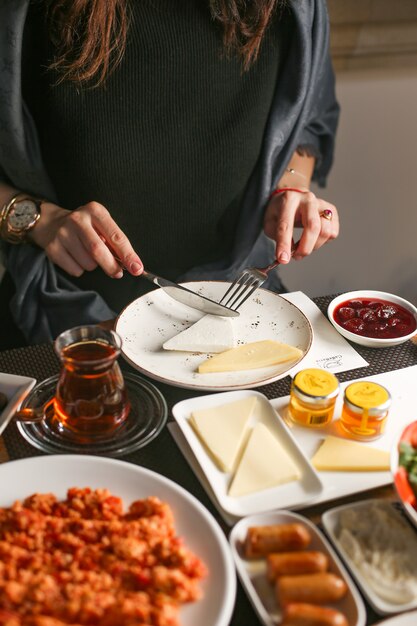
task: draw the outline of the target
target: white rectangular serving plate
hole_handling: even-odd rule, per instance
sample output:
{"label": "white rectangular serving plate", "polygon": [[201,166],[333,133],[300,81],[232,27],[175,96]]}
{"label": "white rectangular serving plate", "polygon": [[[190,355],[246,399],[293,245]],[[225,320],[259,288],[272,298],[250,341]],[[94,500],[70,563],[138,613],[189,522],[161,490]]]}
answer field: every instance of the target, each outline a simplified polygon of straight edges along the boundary
{"label": "white rectangular serving plate", "polygon": [[274,588],[267,580],[266,558],[250,560],[244,558],[242,551],[242,544],[245,538],[249,527],[280,524],[301,523],[306,526],[313,538],[307,550],[317,550],[326,554],[329,560],[329,571],[341,577],[345,582],[348,588],[346,596],[337,603],[328,605],[344,614],[350,626],[364,626],[366,621],[366,612],[364,604],[348,573],[328,541],[310,520],[298,514],[287,511],[280,511],[246,517],[242,519],[235,525],[230,534],[229,541],[239,578],[250,600],[260,619],[265,626],[277,626],[281,618],[281,612],[276,600]]}
{"label": "white rectangular serving plate", "polygon": [[[240,517],[275,509],[291,508],[303,506],[317,497],[322,492],[322,483],[316,471],[298,445],[288,428],[278,416],[265,396],[259,392],[247,390],[243,390],[203,396],[178,402],[172,409],[173,415],[211,487],[221,507],[228,513]],[[249,425],[252,426],[258,422],[264,423],[285,448],[299,469],[302,477],[297,481],[292,481],[288,483],[241,497],[230,497],[227,492],[233,474],[221,471],[209,455],[189,421],[191,414],[195,410],[224,405],[245,398],[254,396],[258,399]]]}
{"label": "white rectangular serving plate", "polygon": [[[308,459],[312,459],[323,441],[329,435],[344,437],[344,433],[339,425],[343,402],[343,392],[347,385],[360,380],[372,381],[386,387],[392,396],[392,404],[389,411],[385,433],[380,438],[368,442],[357,441],[365,450],[367,446],[389,452],[406,425],[417,419],[417,407],[415,401],[415,383],[417,376],[417,365],[406,368],[375,375],[367,376],[341,383],[341,390],[337,399],[333,421],[326,426],[319,428],[308,428],[295,424],[288,419],[287,412],[289,397],[281,397],[271,400],[271,405],[286,423],[291,433]],[[319,475],[324,487],[314,504],[342,498],[351,494],[358,493],[393,483],[392,473],[388,471],[319,471]]]}
{"label": "white rectangular serving plate", "polygon": [[0,392],[5,394],[8,399],[8,403],[4,409],[0,412],[0,434],[4,431],[15,413],[18,409],[25,398],[36,383],[36,379],[28,377],[2,373],[0,371]]}
{"label": "white rectangular serving plate", "polygon": [[[376,501],[371,499],[352,504],[342,505],[328,510],[322,516],[322,524],[331,541],[351,572],[359,587],[373,609],[380,615],[389,615],[410,610],[417,607],[417,599],[412,602],[404,604],[394,604],[383,599],[372,590],[364,577],[341,545],[337,536],[337,532],[339,517],[342,511],[349,509],[356,509],[365,508]],[[394,510],[392,511],[401,517],[401,514]]]}

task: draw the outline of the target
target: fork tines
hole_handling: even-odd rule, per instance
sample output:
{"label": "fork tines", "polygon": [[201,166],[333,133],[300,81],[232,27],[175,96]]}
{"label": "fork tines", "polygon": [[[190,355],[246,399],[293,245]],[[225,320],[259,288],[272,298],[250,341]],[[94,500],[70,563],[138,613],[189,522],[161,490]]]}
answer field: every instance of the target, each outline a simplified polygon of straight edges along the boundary
{"label": "fork tines", "polygon": [[220,304],[237,311],[240,306],[246,301],[261,284],[265,281],[266,277],[255,270],[251,269],[252,270],[245,270],[230,286],[220,301]]}

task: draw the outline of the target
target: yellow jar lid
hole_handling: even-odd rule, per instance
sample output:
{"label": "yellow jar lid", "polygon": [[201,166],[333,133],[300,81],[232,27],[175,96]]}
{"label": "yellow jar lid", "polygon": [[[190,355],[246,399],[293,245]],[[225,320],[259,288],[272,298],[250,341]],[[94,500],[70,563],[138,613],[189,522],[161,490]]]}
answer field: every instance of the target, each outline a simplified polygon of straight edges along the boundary
{"label": "yellow jar lid", "polygon": [[391,401],[391,397],[387,389],[380,385],[379,384],[367,381],[362,381],[358,382],[352,383],[345,389],[345,398],[351,403],[358,407],[365,409],[370,409],[378,407],[388,407]]}
{"label": "yellow jar lid", "polygon": [[317,368],[307,368],[297,373],[294,379],[294,385],[304,394],[314,397],[326,397],[338,391],[339,387],[339,382],[335,375],[325,370]]}

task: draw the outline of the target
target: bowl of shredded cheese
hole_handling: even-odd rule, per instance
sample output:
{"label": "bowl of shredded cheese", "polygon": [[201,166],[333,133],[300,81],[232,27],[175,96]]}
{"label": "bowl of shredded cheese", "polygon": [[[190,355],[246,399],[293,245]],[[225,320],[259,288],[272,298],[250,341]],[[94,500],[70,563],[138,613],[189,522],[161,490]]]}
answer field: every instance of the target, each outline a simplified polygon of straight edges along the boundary
{"label": "bowl of shredded cheese", "polygon": [[336,507],[327,511],[322,517],[323,525],[330,538],[342,556],[370,604],[378,614],[387,615],[417,608],[417,536],[413,528],[403,514],[393,503],[382,500],[373,499]]}

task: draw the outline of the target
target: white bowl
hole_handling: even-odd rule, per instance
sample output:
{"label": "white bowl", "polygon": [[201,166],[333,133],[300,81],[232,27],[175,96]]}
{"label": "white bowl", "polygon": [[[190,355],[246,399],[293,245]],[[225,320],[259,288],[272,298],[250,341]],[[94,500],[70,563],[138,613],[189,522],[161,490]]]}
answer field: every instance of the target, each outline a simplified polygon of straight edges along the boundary
{"label": "white bowl", "polygon": [[417,334],[417,330],[404,336],[393,338],[373,338],[357,334],[343,328],[334,318],[334,310],[343,302],[349,300],[366,298],[384,300],[394,304],[398,304],[410,312],[414,317],[417,324],[417,308],[412,304],[406,300],[396,295],[380,291],[368,290],[357,290],[342,294],[333,299],[328,306],[327,312],[330,321],[337,331],[347,339],[353,342],[367,347],[382,348],[398,345],[405,342]]}

